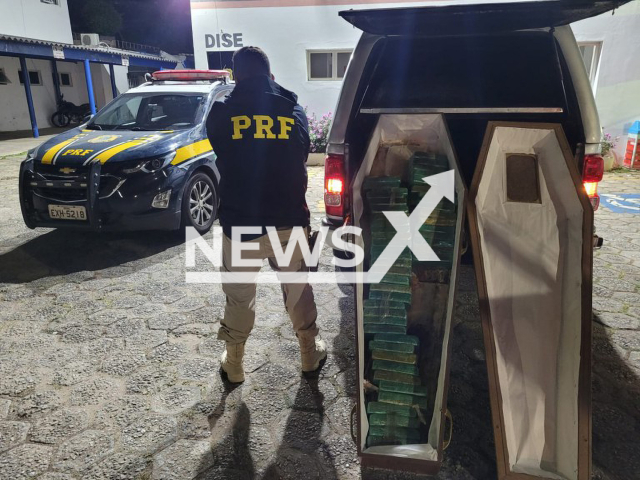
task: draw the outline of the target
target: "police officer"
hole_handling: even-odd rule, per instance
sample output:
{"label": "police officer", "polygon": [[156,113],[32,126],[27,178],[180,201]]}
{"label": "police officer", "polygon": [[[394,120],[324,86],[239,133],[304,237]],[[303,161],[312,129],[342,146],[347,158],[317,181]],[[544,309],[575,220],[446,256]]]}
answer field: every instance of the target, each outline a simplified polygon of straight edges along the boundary
{"label": "police officer", "polygon": [[[223,230],[223,290],[226,295],[226,308],[217,337],[226,342],[226,350],[223,354],[221,368],[231,383],[244,382],[243,358],[245,343],[254,325],[256,286],[255,281],[229,283],[224,280],[236,272],[256,273],[265,257],[275,270],[283,272],[304,272],[307,268],[297,243],[289,264],[278,264],[266,227],[272,227],[284,251],[294,227],[301,227],[308,238],[310,214],[305,199],[307,185],[306,161],[310,145],[306,113],[297,103],[297,96],[276,83],[271,74],[268,56],[258,47],[243,47],[233,54],[233,70],[236,86],[226,99],[213,105],[207,121],[208,137],[217,156],[217,163],[220,173],[220,220]],[[319,337],[316,322],[317,313],[312,288],[306,283],[282,283],[282,289],[285,305],[300,344],[302,373],[318,370],[326,358],[326,345]],[[257,260],[257,265],[249,267],[232,263],[232,248],[240,248],[242,260]],[[249,234],[240,235],[235,227],[254,227]]]}

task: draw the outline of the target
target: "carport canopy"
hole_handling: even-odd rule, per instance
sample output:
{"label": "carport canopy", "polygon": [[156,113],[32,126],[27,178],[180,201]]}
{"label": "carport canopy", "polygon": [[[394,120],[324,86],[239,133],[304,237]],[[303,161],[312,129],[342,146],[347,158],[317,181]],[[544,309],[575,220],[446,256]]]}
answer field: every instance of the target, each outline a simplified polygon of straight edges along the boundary
{"label": "carport canopy", "polygon": [[[110,48],[95,48],[76,45],[57,43],[10,36],[0,35],[0,56],[9,56],[19,58],[22,71],[27,73],[26,58],[49,59],[51,63],[57,100],[61,97],[56,61],[83,62],[90,106],[92,115],[96,113],[95,99],[90,68],[90,63],[98,63],[108,65],[110,69],[111,85],[114,99],[117,95],[113,65],[134,66],[161,69],[175,69],[177,62],[153,55]],[[28,73],[23,75],[26,99],[34,138],[39,136],[29,76]]]}

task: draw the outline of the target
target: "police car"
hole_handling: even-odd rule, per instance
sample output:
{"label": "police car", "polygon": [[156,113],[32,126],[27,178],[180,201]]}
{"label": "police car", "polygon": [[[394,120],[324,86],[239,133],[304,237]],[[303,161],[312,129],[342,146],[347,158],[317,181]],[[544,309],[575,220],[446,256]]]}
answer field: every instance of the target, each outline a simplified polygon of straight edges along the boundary
{"label": "police car", "polygon": [[229,94],[234,86],[227,71],[176,70],[154,72],[150,81],[116,98],[97,113],[88,123],[59,135],[31,151],[21,165],[20,178],[20,198],[23,217],[28,228],[47,227],[98,230],[173,230],[192,225],[201,233],[208,231],[217,215],[218,203],[217,187],[219,176],[215,163],[215,155],[207,138],[205,120],[213,103]]}

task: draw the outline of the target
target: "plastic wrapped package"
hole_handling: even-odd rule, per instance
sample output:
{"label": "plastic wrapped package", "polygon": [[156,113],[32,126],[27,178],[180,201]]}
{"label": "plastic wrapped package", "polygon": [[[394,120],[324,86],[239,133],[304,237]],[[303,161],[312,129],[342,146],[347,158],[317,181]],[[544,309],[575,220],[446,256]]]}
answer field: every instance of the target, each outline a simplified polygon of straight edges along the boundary
{"label": "plastic wrapped package", "polygon": [[378,350],[386,350],[391,352],[404,353],[413,353],[415,349],[415,346],[408,343],[387,342],[373,339],[369,344],[369,348],[373,351]]}
{"label": "plastic wrapped package", "polygon": [[427,390],[425,386],[399,382],[388,380],[381,380],[379,383],[379,390],[397,393],[402,393],[411,395],[427,397]]}
{"label": "plastic wrapped package", "polygon": [[420,426],[420,422],[417,416],[413,417],[401,415],[393,412],[383,414],[379,413],[371,414],[369,417],[370,425],[375,426],[383,426],[390,425],[398,427],[412,428],[416,429]]}
{"label": "plastic wrapped package", "polygon": [[384,370],[377,370],[374,374],[373,379],[373,383],[377,385],[384,380],[397,383],[402,383],[412,385],[420,385],[420,378],[416,376],[409,374]]}
{"label": "plastic wrapped package", "polygon": [[412,353],[403,353],[386,350],[374,349],[371,343],[375,342],[370,342],[370,347],[372,354],[372,358],[375,360],[385,360],[415,365],[417,360],[417,356]]}
{"label": "plastic wrapped package", "polygon": [[385,391],[380,391],[378,395],[378,401],[384,403],[390,403],[400,405],[412,406],[416,405],[423,410],[427,408],[427,398],[412,395]]}

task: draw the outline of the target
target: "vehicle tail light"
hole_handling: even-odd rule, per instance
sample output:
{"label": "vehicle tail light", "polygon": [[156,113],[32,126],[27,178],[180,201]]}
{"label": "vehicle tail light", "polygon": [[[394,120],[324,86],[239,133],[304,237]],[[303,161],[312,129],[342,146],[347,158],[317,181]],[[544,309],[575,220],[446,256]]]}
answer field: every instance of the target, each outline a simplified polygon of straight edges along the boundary
{"label": "vehicle tail light", "polygon": [[587,193],[589,197],[591,197],[597,194],[597,182],[584,182],[584,186]]}
{"label": "vehicle tail light", "polygon": [[604,174],[604,159],[599,155],[586,155],[584,161],[582,179],[586,191],[594,210],[597,210],[600,200],[597,190],[598,184],[602,179]]}
{"label": "vehicle tail light", "polygon": [[344,155],[328,154],[325,159],[325,182],[324,195],[326,215],[344,217],[344,196],[345,180]]}

